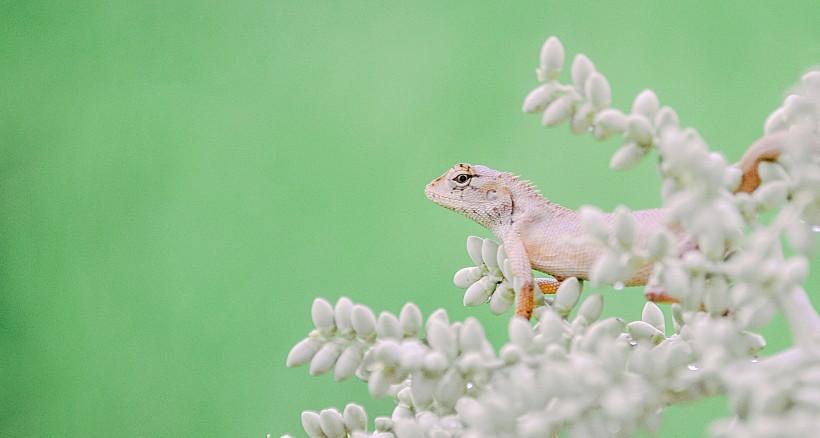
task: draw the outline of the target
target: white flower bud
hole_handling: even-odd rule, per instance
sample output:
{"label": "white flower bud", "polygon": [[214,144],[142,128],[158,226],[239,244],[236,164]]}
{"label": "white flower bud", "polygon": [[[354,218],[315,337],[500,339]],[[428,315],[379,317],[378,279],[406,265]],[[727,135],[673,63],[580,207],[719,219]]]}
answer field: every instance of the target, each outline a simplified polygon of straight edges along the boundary
{"label": "white flower bud", "polygon": [[500,267],[497,263],[497,252],[499,247],[498,243],[491,239],[485,239],[482,245],[481,251],[482,255],[482,259],[485,265],[490,269],[496,269]]}
{"label": "white flower bud", "polygon": [[411,386],[410,384],[413,405],[417,410],[424,409],[432,403],[433,393],[438,382],[438,378],[428,378],[421,372],[415,372],[411,378]]}
{"label": "white flower bud", "polygon": [[546,126],[557,126],[564,122],[571,115],[575,101],[575,97],[569,93],[558,98],[548,105],[543,114],[542,119],[542,124]]}
{"label": "white flower bud", "polygon": [[632,107],[632,113],[639,114],[651,119],[655,116],[658,111],[660,106],[658,98],[654,92],[649,89],[645,89],[634,100]]}
{"label": "white flower bud", "polygon": [[442,308],[439,308],[432,312],[429,316],[427,320],[427,325],[431,324],[434,321],[438,321],[448,326],[449,326],[449,319],[446,310]]}
{"label": "white flower bud", "polygon": [[590,102],[585,102],[578,107],[571,121],[571,131],[575,134],[582,134],[589,132],[594,120],[595,109]]}
{"label": "white flower bud", "polygon": [[408,339],[401,343],[401,357],[400,361],[402,367],[408,370],[415,371],[424,366],[425,354],[426,352],[417,339]]}
{"label": "white flower bud", "polygon": [[565,57],[564,49],[558,38],[551,36],[547,40],[542,47],[540,59],[541,61],[541,69],[543,73],[539,75],[539,80],[553,80],[557,78],[563,68]]}
{"label": "white flower bud", "polygon": [[[427,436],[423,428],[414,421],[414,419],[402,419],[397,421],[395,425],[395,429],[394,433],[396,438],[408,438],[423,437]],[[396,416],[394,413],[394,417]]]}
{"label": "white flower bud", "polygon": [[674,129],[678,129],[680,125],[679,119],[677,114],[672,108],[666,107],[662,107],[657,113],[654,118],[654,125],[658,133],[662,133],[669,128]]}
{"label": "white flower bud", "polygon": [[377,333],[379,338],[384,339],[386,338],[403,339],[403,332],[400,326],[398,318],[390,312],[381,312],[378,318],[377,325]]}
{"label": "white flower bud", "polygon": [[808,276],[809,268],[808,260],[802,256],[795,256],[790,258],[783,263],[782,275],[783,281],[790,282],[793,284],[802,284]]}
{"label": "white flower bud", "polygon": [[646,148],[639,147],[635,142],[627,142],[613,154],[609,164],[610,168],[617,170],[627,170],[632,168],[641,162],[642,159],[646,156],[647,152]]}
{"label": "white flower bud", "polygon": [[627,126],[627,131],[629,135],[638,145],[645,146],[650,146],[653,141],[653,128],[648,118],[639,114],[634,114],[628,117]]}
{"label": "white flower bud", "polygon": [[607,226],[605,223],[603,213],[595,207],[589,206],[583,206],[580,211],[580,219],[585,232],[596,239],[600,242],[607,242],[609,238],[609,231]]}
{"label": "white flower bud", "polygon": [[386,432],[392,431],[394,429],[395,423],[393,420],[388,417],[377,417],[374,421],[375,427],[377,431]]}
{"label": "white flower bud", "polygon": [[522,107],[523,112],[532,113],[542,112],[558,95],[558,89],[555,83],[546,83],[531,91],[526,97]]}
{"label": "white flower bud", "polygon": [[362,352],[357,348],[352,346],[347,348],[341,353],[334,366],[334,380],[337,382],[343,381],[353,376],[356,370],[362,362]]}
{"label": "white flower bud", "polygon": [[340,297],[336,304],[334,311],[334,320],[337,327],[340,332],[343,333],[349,332],[352,328],[351,321],[351,315],[353,304],[351,300],[347,297]]}
{"label": "white flower bud", "polygon": [[617,254],[607,250],[594,264],[590,272],[590,280],[594,285],[609,284],[613,284],[621,280],[622,275],[620,263]]}
{"label": "white flower bud", "polygon": [[803,96],[795,95],[789,95],[785,100],[783,106],[783,115],[785,120],[792,123],[800,121],[802,118],[812,116],[814,112],[814,107],[811,101]]}
{"label": "white flower bud", "polygon": [[378,369],[371,374],[368,381],[368,392],[375,398],[380,398],[384,397],[388,395],[390,390],[390,383],[384,374],[382,369]]}
{"label": "white flower bud", "polygon": [[597,109],[602,109],[609,106],[611,103],[611,89],[608,81],[602,74],[595,72],[590,75],[585,84],[584,92],[586,97],[593,105]]}
{"label": "white flower bud", "polygon": [[331,342],[324,345],[316,354],[311,361],[310,369],[309,371],[310,375],[315,376],[323,374],[331,370],[334,366],[341,353],[341,349],[335,343]]}
{"label": "white flower bud", "polygon": [[319,350],[323,343],[323,342],[313,338],[306,338],[295,345],[289,352],[286,362],[286,367],[295,367],[303,365],[310,361]]}
{"label": "white flower bud", "polygon": [[463,302],[464,306],[478,306],[486,303],[491,293],[496,289],[496,283],[489,277],[485,276],[480,280],[469,287],[465,292]]}
{"label": "white flower bud", "polygon": [[585,54],[577,54],[574,58],[571,69],[571,73],[572,81],[575,87],[580,90],[583,90],[586,82],[590,75],[596,71],[594,64]]}
{"label": "white flower bud", "polygon": [[617,109],[607,108],[595,114],[593,135],[600,140],[604,140],[617,133],[623,133],[627,127],[627,116]]}
{"label": "white flower bud", "polygon": [[522,349],[518,346],[514,344],[505,344],[501,349],[499,355],[503,362],[507,365],[511,365],[519,362],[523,354]]}
{"label": "white flower bud", "polygon": [[648,247],[649,255],[651,259],[658,260],[674,255],[673,249],[675,246],[675,242],[674,238],[668,230],[662,229],[651,236],[649,240]]}
{"label": "white flower bud", "polygon": [[374,352],[376,360],[382,363],[386,367],[399,367],[402,350],[396,342],[389,340],[379,343],[375,348]]}
{"label": "white flower bud", "polygon": [[531,346],[533,338],[533,333],[532,328],[528,322],[523,317],[517,316],[513,316],[510,321],[508,328],[510,341],[521,348],[526,350]]}
{"label": "white flower bud", "polygon": [[465,321],[459,333],[459,343],[461,352],[474,351],[480,351],[483,347],[484,342],[486,339],[484,329],[478,320],[472,317],[468,317]]}
{"label": "white flower bud", "polygon": [[303,428],[310,438],[328,438],[323,431],[320,422],[320,415],[313,411],[304,411],[301,415],[301,420]]}
{"label": "white flower bud", "polygon": [[682,326],[685,324],[683,314],[682,306],[678,303],[674,303],[671,307],[673,318],[673,325],[676,333],[679,333]]}
{"label": "white flower bud", "polygon": [[689,276],[680,266],[670,265],[664,268],[662,276],[663,280],[663,285],[665,285],[668,293],[669,293],[673,296],[684,297],[688,294],[690,285]]}
{"label": "white flower bud", "polygon": [[469,256],[476,266],[482,266],[483,262],[481,255],[481,249],[483,245],[484,239],[476,236],[469,236],[467,239],[467,250]]}
{"label": "white flower bud", "polygon": [[334,321],[334,310],[331,304],[326,300],[322,298],[316,298],[313,302],[311,310],[311,314],[314,325],[320,332],[325,333],[330,331],[335,328]]}
{"label": "white flower bud", "polygon": [[416,337],[420,331],[422,324],[422,317],[420,309],[413,303],[409,302],[403,306],[399,316],[399,324],[406,337]]}
{"label": "white flower bud", "polygon": [[815,233],[814,233],[809,225],[801,221],[793,221],[785,227],[785,235],[790,246],[797,252],[804,255],[810,254],[814,252],[816,245]]}
{"label": "white flower bud", "polygon": [[350,431],[358,431],[356,430],[366,431],[367,427],[367,415],[363,407],[354,403],[350,403],[344,408],[343,418],[345,425]]}
{"label": "white flower bud", "polygon": [[603,307],[603,296],[600,294],[595,294],[586,298],[582,303],[577,313],[578,317],[583,317],[590,323],[596,321],[601,315]]}
{"label": "white flower bud", "polygon": [[765,122],[764,126],[764,130],[765,134],[769,134],[787,129],[789,125],[785,118],[785,112],[782,107],[778,108],[769,115]]}
{"label": "white flower bud", "polygon": [[323,432],[330,438],[344,438],[347,436],[343,419],[341,414],[335,409],[325,409],[320,412],[320,424]]}
{"label": "white flower bud", "polygon": [[496,315],[501,315],[508,311],[514,302],[515,294],[514,289],[509,287],[505,288],[497,287],[495,293],[492,294],[490,298],[490,312]]}
{"label": "white flower bud", "polygon": [[770,181],[757,188],[752,194],[752,198],[767,209],[774,209],[779,207],[785,203],[789,190],[789,184],[785,181]]}
{"label": "white flower bud", "polygon": [[449,364],[447,356],[442,351],[430,351],[425,355],[423,369],[428,376],[435,377],[439,376],[448,368]]}
{"label": "white flower bud", "polygon": [[448,325],[437,321],[427,323],[427,338],[428,342],[433,349],[442,353],[451,359],[455,357],[457,352],[456,341],[452,331]]}
{"label": "white flower bud", "polygon": [[634,339],[639,342],[650,342],[655,345],[659,344],[666,336],[659,330],[650,324],[643,321],[635,321],[627,324],[627,330]]}
{"label": "white flower bud", "polygon": [[566,318],[577,303],[579,299],[581,291],[580,283],[576,277],[570,277],[562,281],[557,290],[555,300],[552,306],[558,314],[565,318]]}
{"label": "white flower bud", "polygon": [[651,325],[660,331],[665,333],[665,319],[662,311],[654,302],[647,301],[644,307],[642,314],[642,320],[647,323]]}
{"label": "white flower bud", "polygon": [[482,278],[482,272],[480,267],[474,266],[463,268],[456,272],[453,281],[456,286],[460,288],[467,288]]}
{"label": "white flower bud", "polygon": [[434,393],[436,401],[446,410],[451,409],[459,398],[464,394],[466,387],[466,383],[463,377],[459,371],[455,369],[451,369],[443,375]]}
{"label": "white flower bud", "polygon": [[615,211],[614,226],[615,236],[618,243],[622,248],[631,248],[633,244],[635,235],[635,225],[633,216],[629,209],[623,206],[618,206]]}
{"label": "white flower bud", "polygon": [[351,315],[351,321],[353,329],[357,332],[357,336],[361,339],[367,341],[371,340],[375,334],[376,326],[376,319],[373,311],[369,308],[363,305],[356,304],[353,307]]}

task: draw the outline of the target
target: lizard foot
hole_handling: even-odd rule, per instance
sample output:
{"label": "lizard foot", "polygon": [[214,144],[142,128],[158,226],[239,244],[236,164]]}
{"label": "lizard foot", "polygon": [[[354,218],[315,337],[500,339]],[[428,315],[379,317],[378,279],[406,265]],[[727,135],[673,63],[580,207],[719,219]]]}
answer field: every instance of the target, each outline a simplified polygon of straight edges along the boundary
{"label": "lizard foot", "polygon": [[555,294],[560,284],[559,280],[552,278],[534,278],[535,282],[543,294]]}
{"label": "lizard foot", "polygon": [[528,320],[531,318],[533,312],[534,302],[534,287],[532,282],[521,286],[518,297],[516,310],[516,314],[523,317]]}

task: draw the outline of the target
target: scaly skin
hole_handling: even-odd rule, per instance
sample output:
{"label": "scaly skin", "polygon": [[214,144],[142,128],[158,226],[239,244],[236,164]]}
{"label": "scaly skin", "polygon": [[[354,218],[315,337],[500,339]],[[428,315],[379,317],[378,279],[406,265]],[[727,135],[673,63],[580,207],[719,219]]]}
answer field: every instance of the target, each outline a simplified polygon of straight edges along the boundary
{"label": "scaly skin", "polygon": [[[528,319],[532,316],[534,290],[536,286],[545,293],[554,292],[560,282],[569,276],[588,281],[591,267],[604,249],[582,244],[584,233],[578,212],[559,206],[542,197],[530,184],[509,173],[497,171],[484,166],[462,163],[454,166],[443,175],[428,184],[424,193],[435,203],[466,216],[487,228],[503,241],[512,272],[518,282],[518,299],[516,313]],[[760,161],[777,159],[782,149],[784,134],[774,134],[763,138],[751,146],[738,165],[743,173],[742,181],[737,191],[751,192],[761,183],[756,169]],[[665,209],[651,209],[632,212],[635,222],[635,247],[645,248],[649,237],[664,223]],[[628,286],[646,285],[652,266],[647,262],[624,284]],[[532,269],[551,275],[558,281],[533,278]],[[669,297],[647,290],[647,297],[663,301]],[[605,223],[611,226],[614,220],[614,213],[604,214]]]}

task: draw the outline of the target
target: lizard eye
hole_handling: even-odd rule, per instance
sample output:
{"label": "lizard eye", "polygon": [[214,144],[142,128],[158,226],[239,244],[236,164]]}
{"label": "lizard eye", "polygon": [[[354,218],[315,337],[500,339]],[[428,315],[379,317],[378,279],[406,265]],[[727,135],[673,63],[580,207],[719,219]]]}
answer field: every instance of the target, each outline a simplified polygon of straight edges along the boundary
{"label": "lizard eye", "polygon": [[467,174],[462,173],[457,175],[452,180],[461,185],[465,184],[470,180],[472,176]]}

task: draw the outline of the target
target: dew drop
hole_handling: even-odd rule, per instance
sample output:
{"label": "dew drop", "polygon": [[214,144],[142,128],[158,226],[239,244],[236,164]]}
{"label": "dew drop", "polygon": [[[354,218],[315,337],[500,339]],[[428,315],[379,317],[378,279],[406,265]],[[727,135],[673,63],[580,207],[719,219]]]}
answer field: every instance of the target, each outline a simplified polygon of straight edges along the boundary
{"label": "dew drop", "polygon": [[696,371],[700,369],[695,365],[693,364],[689,364],[687,367],[688,369],[692,371]]}
{"label": "dew drop", "polygon": [[820,225],[815,225],[811,227],[814,232],[820,233]]}
{"label": "dew drop", "polygon": [[620,290],[624,289],[625,286],[623,282],[620,281],[613,284],[613,288],[616,290]]}
{"label": "dew drop", "polygon": [[634,340],[630,340],[629,343],[630,346],[634,347],[638,345],[638,342]]}

